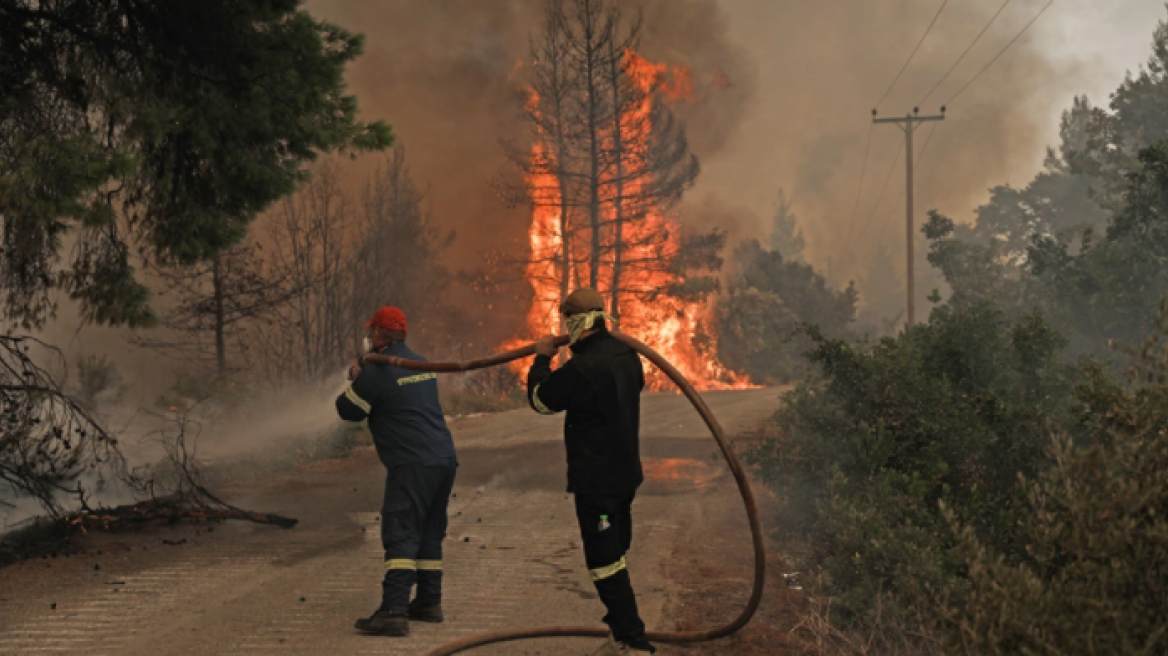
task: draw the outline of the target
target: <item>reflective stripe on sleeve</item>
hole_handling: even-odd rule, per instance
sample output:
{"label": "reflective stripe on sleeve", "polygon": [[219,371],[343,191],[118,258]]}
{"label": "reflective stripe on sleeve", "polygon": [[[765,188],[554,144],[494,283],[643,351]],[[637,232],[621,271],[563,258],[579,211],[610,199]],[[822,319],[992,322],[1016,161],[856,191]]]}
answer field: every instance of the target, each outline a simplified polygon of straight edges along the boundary
{"label": "reflective stripe on sleeve", "polygon": [[610,565],[603,567],[589,570],[591,577],[594,582],[610,578],[622,570],[625,570],[627,565],[626,558],[622,556],[619,561]]}
{"label": "reflective stripe on sleeve", "polygon": [[540,385],[537,385],[532,393],[532,400],[533,406],[538,413],[545,415],[552,415],[556,414],[555,411],[550,410],[539,398],[538,394]]}
{"label": "reflective stripe on sleeve", "polygon": [[345,397],[367,414],[370,413],[371,405],[360,397],[351,386],[345,391]]}
{"label": "reflective stripe on sleeve", "polygon": [[416,567],[418,571],[442,571],[443,568],[441,560],[416,560]]}
{"label": "reflective stripe on sleeve", "polygon": [[391,559],[386,561],[386,570],[417,570],[417,562],[412,559]]}

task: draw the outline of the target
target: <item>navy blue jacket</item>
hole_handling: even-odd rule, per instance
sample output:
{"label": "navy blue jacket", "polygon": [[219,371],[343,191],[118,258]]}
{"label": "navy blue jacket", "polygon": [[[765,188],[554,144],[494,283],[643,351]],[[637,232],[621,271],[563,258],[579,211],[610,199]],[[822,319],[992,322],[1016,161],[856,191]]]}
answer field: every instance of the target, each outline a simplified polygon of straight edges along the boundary
{"label": "navy blue jacket", "polygon": [[[368,418],[368,424],[380,460],[388,468],[413,464],[455,464],[456,454],[451,434],[446,425],[439,398],[436,374],[419,372],[368,362],[349,388],[336,399],[336,408],[341,418],[348,421],[359,421]],[[406,346],[404,342],[396,342],[380,349],[380,354],[421,361],[425,360]]]}
{"label": "navy blue jacket", "polygon": [[568,491],[573,493],[617,496],[633,493],[644,480],[639,451],[639,419],[640,395],[645,383],[641,359],[634,350],[603,330],[576,342],[571,348],[574,356],[553,373],[550,357],[537,355],[528,374],[528,394],[531,407],[542,414],[553,414],[566,410],[565,437],[568,466]]}

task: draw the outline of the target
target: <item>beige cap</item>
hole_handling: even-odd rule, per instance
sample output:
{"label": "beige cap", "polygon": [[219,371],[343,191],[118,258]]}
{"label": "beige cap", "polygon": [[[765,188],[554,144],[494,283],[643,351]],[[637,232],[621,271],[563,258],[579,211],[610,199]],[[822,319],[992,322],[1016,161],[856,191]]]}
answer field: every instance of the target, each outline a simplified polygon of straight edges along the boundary
{"label": "beige cap", "polygon": [[604,297],[596,290],[589,288],[581,288],[572,292],[565,300],[561,306],[561,312],[569,316],[583,313],[595,310],[603,310],[605,305]]}

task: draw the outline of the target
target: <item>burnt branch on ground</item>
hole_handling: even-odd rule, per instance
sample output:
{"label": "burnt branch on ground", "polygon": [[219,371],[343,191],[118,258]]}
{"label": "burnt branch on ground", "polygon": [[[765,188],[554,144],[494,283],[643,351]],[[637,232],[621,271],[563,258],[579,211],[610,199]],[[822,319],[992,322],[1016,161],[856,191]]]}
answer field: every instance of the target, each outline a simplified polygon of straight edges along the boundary
{"label": "burnt branch on ground", "polygon": [[[129,473],[126,480],[140,497],[148,497],[147,501],[115,509],[112,516],[114,520],[142,521],[137,517],[145,512],[148,517],[151,511],[160,516],[172,519],[198,518],[239,519],[291,528],[298,520],[273,514],[248,511],[224,502],[204,486],[197,454],[197,439],[202,426],[190,416],[199,402],[179,415],[170,419],[171,425],[154,433],[165,455],[160,462],[145,468],[139,468]],[[151,412],[158,420],[168,418]]]}
{"label": "burnt branch on ground", "polygon": [[[61,382],[32,358],[47,353],[64,370],[66,361],[58,349],[32,337],[0,335],[0,480],[18,494],[34,498],[56,524],[81,528],[93,527],[110,528],[113,522],[131,526],[156,519],[172,521],[185,518],[241,519],[291,528],[297,520],[276,515],[251,512],[228,504],[209,491],[202,482],[196,455],[197,424],[186,413],[172,420],[172,425],[155,433],[165,455],[160,463],[130,470],[114,436],[104,428],[98,415],[64,390]],[[127,486],[143,502],[111,509],[91,506],[94,493],[113,485]]]}
{"label": "burnt branch on ground", "polygon": [[[59,520],[65,513],[65,501],[71,499],[86,511],[91,492],[126,474],[125,461],[117,447],[117,440],[106,431],[92,412],[65,392],[50,373],[32,360],[31,351],[46,352],[64,367],[65,360],[59,350],[32,337],[0,335],[0,480],[18,492],[35,498],[50,516]],[[84,476],[92,481],[89,488],[80,482]]]}

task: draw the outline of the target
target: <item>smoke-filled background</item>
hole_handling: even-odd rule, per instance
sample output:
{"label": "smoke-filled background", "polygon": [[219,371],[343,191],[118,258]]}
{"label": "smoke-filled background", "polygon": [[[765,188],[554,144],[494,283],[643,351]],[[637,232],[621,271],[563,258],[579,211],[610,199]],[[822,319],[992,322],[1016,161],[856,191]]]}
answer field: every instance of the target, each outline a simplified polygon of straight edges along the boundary
{"label": "smoke-filled background", "polygon": [[[875,128],[862,195],[855,211],[871,108],[893,79],[940,6],[940,0],[812,2],[763,0],[647,0],[623,3],[630,15],[640,6],[645,16],[643,53],[652,60],[693,67],[700,91],[695,102],[681,111],[704,170],[680,215],[701,226],[721,224],[735,237],[765,235],[779,188],[787,190],[808,240],[808,259],[824,270],[833,258],[833,279],[857,278],[874,242],[887,242],[894,255],[903,252],[903,158],[897,165],[879,206],[875,202],[904,138],[893,125]],[[507,210],[490,184],[506,167],[499,141],[523,133],[514,74],[540,24],[543,3],[533,0],[503,2],[347,2],[315,0],[308,5],[315,14],[366,34],[366,55],[351,68],[350,81],[366,115],[390,119],[420,181],[427,186],[436,221],[459,232],[450,256],[463,263],[483,250],[521,245],[529,217],[521,210]],[[917,213],[934,207],[967,221],[992,185],[1029,180],[1057,137],[1058,117],[1076,94],[1088,94],[1097,104],[1148,56],[1151,27],[1165,12],[1157,0],[1067,0],[1058,2],[949,108],[948,120],[937,128],[918,174]],[[883,116],[904,115],[935,84],[1002,5],[998,0],[950,3],[900,81],[879,108]],[[964,85],[1046,4],[1046,0],[1012,1],[970,53],[920,109],[931,114]],[[864,243],[844,248],[852,218]],[[918,153],[931,127],[918,132]],[[721,75],[725,85],[701,84]]]}
{"label": "smoke-filled background", "polygon": [[[884,243],[903,276],[904,162],[898,156],[903,134],[893,126],[876,126],[864,165],[871,109],[888,87],[940,7],[940,0],[813,2],[758,0],[642,0],[623,4],[629,17],[644,11],[643,54],[651,60],[692,67],[697,92],[693,101],[677,107],[704,170],[680,209],[682,221],[699,228],[721,227],[729,232],[730,246],[744,237],[766,237],[780,188],[789,196],[807,241],[806,259],[841,285],[863,277],[875,245]],[[390,121],[437,226],[457,232],[445,258],[453,270],[481,267],[484,253],[524,248],[530,216],[523,208],[508,208],[492,183],[509,172],[501,141],[523,138],[520,67],[541,27],[543,3],[538,0],[437,2],[312,0],[307,6],[315,15],[365,35],[365,54],[350,66],[348,80],[366,118]],[[1087,94],[1097,105],[1149,55],[1151,26],[1166,13],[1159,0],[1060,0],[950,107],[945,123],[918,131],[917,151],[930,142],[917,174],[917,216],[934,207],[958,220],[970,220],[992,185],[1023,184],[1040,168],[1047,146],[1057,143],[1058,117],[1076,95]],[[909,67],[878,109],[883,116],[904,115],[934,86],[1003,4],[997,0],[949,3]],[[66,305],[47,337],[72,353],[109,353],[144,400],[168,382],[173,364],[148,351],[125,347],[123,331],[81,326]],[[920,110],[930,114],[976,75],[1044,6],[1047,0],[1014,0]],[[494,319],[485,325],[484,346],[508,337],[519,326],[527,299],[496,298]],[[344,184],[357,193],[383,156],[367,156],[345,164]]]}
{"label": "smoke-filled background", "polygon": [[[889,86],[940,7],[940,0],[813,2],[757,0],[642,0],[622,4],[628,17],[644,11],[643,54],[651,60],[692,68],[696,97],[677,107],[704,170],[678,210],[682,221],[696,228],[719,227],[729,232],[728,252],[743,237],[767,237],[779,189],[786,191],[807,241],[806,259],[840,285],[864,278],[874,250],[883,244],[903,281],[903,159],[896,159],[904,137],[894,126],[870,126],[870,111]],[[542,26],[543,3],[538,0],[436,2],[311,0],[307,6],[315,15],[365,35],[365,54],[349,68],[348,78],[365,118],[390,121],[436,225],[457,233],[444,258],[450,270],[471,270],[484,265],[484,253],[525,249],[530,213],[503,203],[494,183],[510,171],[501,142],[527,136],[522,114],[522,63]],[[917,221],[933,207],[960,221],[969,221],[992,185],[1023,184],[1040,168],[1047,146],[1057,143],[1059,116],[1077,94],[1087,94],[1097,105],[1148,57],[1151,27],[1166,14],[1159,0],[1059,0],[990,68],[949,107],[946,121],[918,132],[917,154],[928,139],[928,150],[917,173]],[[108,354],[128,386],[122,401],[149,407],[184,366],[147,349],[129,347],[123,330],[86,326],[66,303],[45,336],[69,356]],[[909,67],[878,108],[883,116],[903,115],[937,83],[1003,4],[997,0],[949,2]],[[971,80],[1044,6],[1047,0],[1014,0],[920,109],[930,114]],[[528,299],[511,295],[491,299],[492,317],[475,328],[482,338],[466,355],[489,350],[518,331]],[[357,195],[384,155],[342,161],[344,186]],[[447,299],[462,304],[471,291],[454,284]],[[330,399],[322,399],[318,414],[328,415]]]}

